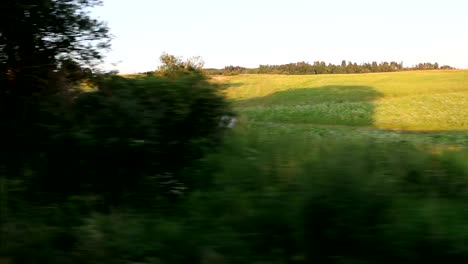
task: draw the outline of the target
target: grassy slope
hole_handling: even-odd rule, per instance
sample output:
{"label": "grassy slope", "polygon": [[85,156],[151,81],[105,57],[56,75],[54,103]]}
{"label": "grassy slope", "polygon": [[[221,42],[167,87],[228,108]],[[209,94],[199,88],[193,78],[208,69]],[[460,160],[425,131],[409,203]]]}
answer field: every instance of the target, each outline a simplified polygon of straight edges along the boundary
{"label": "grassy slope", "polygon": [[421,142],[457,144],[468,145],[468,106],[468,71],[423,71],[413,72],[343,75],[309,75],[305,76],[279,75],[245,75],[216,78],[227,86],[226,95],[233,100],[237,110],[248,120],[249,125],[262,132],[266,133],[307,135],[313,137],[341,136],[358,137],[376,137],[388,140],[408,140]]}

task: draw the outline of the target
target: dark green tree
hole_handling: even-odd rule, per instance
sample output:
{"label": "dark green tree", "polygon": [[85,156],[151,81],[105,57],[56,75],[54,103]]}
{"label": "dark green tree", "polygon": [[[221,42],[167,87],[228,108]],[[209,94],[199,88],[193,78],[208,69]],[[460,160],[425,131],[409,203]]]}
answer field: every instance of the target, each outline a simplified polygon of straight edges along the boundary
{"label": "dark green tree", "polygon": [[103,51],[110,46],[110,36],[108,28],[104,23],[92,18],[89,13],[90,8],[100,4],[100,0],[5,0],[0,9],[0,114],[2,121],[0,129],[3,133],[1,137],[0,166],[8,177],[22,176],[26,166],[32,166],[28,158],[43,154],[41,151],[47,148],[45,139],[66,128],[67,120],[65,112],[56,110],[71,102],[71,97],[64,96],[71,84],[76,83],[88,73],[85,69],[96,65],[103,58]]}
{"label": "dark green tree", "polygon": [[61,66],[63,61],[72,61],[81,66],[93,66],[102,58],[102,51],[109,46],[110,35],[108,29],[104,23],[90,17],[88,9],[100,4],[100,0],[43,0],[39,1],[25,0],[5,0],[0,11],[0,79],[2,83],[2,93],[6,93],[24,96],[45,93],[60,86],[55,75],[57,70]]}
{"label": "dark green tree", "polygon": [[345,68],[346,66],[347,65],[345,60],[342,60],[341,65],[341,67]]}
{"label": "dark green tree", "polygon": [[180,75],[193,74],[201,74],[203,71],[204,62],[201,57],[196,56],[188,59],[184,61],[182,58],[167,53],[163,53],[160,57],[160,61],[161,65],[157,68],[157,73],[163,76],[170,77],[180,77]]}

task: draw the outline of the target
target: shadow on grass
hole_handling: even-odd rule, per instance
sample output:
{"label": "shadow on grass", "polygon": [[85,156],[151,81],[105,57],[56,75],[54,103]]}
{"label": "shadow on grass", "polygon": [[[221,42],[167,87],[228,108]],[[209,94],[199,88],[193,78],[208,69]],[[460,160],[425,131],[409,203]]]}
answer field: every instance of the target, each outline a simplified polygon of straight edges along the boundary
{"label": "shadow on grass", "polygon": [[375,123],[373,118],[375,111],[374,101],[383,96],[383,94],[368,86],[324,86],[315,88],[303,88],[291,89],[274,93],[270,95],[244,100],[237,101],[235,105],[238,110],[249,118],[256,121],[271,122],[298,123],[306,123],[334,125],[371,126]]}
{"label": "shadow on grass", "polygon": [[236,82],[238,83],[220,83],[219,85],[222,89],[233,88],[240,87],[244,85],[244,83],[240,82]]}

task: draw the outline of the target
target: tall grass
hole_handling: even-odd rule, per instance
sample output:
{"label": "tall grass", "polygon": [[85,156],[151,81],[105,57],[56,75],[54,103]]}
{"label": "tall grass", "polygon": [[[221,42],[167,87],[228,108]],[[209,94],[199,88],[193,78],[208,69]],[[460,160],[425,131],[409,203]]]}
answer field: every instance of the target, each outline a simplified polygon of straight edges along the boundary
{"label": "tall grass", "polygon": [[468,201],[468,151],[458,151],[435,153],[415,147],[411,144],[377,143],[373,140],[302,140],[286,136],[264,138],[248,131],[239,129],[228,140],[219,153],[214,153],[199,161],[185,176],[210,175],[211,183],[204,187],[187,193],[183,201],[163,214],[159,211],[141,214],[120,209],[108,214],[94,214],[66,233],[77,240],[72,248],[64,250],[56,247],[57,237],[68,241],[62,232],[48,232],[49,238],[42,237],[39,229],[33,229],[27,239],[42,241],[40,248],[36,242],[27,247],[28,259],[18,249],[16,258],[24,263],[53,263],[42,255],[46,251],[50,256],[59,255],[61,263],[365,263],[384,263],[463,262],[468,260],[468,251],[465,245],[468,238],[468,213],[465,208]]}
{"label": "tall grass", "polygon": [[[468,181],[467,152],[456,152],[433,154],[424,149],[418,149],[409,144],[379,143],[372,141],[303,141],[288,137],[262,139],[254,135],[244,135],[230,143],[221,154],[216,154],[204,162],[208,166],[217,166],[215,185],[209,192],[193,194],[187,206],[189,213],[188,219],[202,219],[203,226],[207,225],[223,234],[221,241],[217,236],[206,241],[233,262],[284,263],[393,263],[397,262],[412,263],[424,261],[459,261],[468,259],[468,251],[462,248],[468,236],[468,215],[463,206],[468,200]],[[189,222],[186,226],[194,226]]]}

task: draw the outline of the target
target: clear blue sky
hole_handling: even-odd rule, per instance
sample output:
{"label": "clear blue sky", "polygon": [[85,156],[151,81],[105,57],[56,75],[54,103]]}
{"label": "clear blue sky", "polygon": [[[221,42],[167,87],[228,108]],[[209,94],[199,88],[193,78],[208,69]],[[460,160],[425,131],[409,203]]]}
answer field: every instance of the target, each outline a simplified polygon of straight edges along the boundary
{"label": "clear blue sky", "polygon": [[[405,65],[411,65],[421,62],[436,62],[460,68],[468,68],[468,0],[297,0],[104,0],[104,5],[95,9],[92,14],[107,22],[114,37],[112,51],[107,54],[106,69],[117,69],[123,73],[131,73],[155,69],[159,64],[159,56],[164,52],[183,57],[201,56],[205,62],[206,67],[223,67],[227,65],[237,65],[254,68],[260,64],[281,64],[301,61],[312,62],[318,60],[337,64],[344,60],[360,63],[375,61],[403,61]],[[110,65],[117,62],[117,66]]]}

